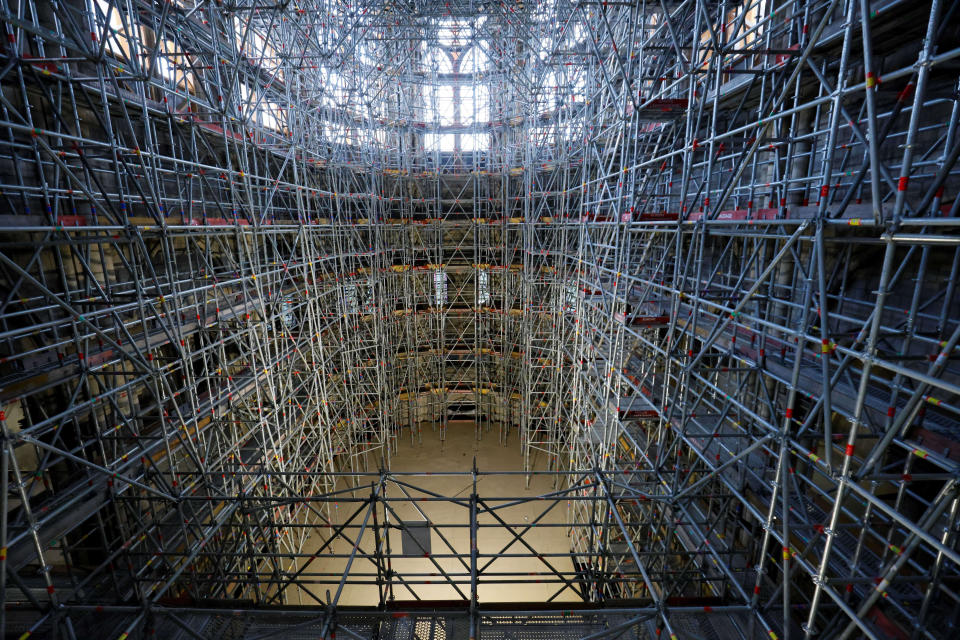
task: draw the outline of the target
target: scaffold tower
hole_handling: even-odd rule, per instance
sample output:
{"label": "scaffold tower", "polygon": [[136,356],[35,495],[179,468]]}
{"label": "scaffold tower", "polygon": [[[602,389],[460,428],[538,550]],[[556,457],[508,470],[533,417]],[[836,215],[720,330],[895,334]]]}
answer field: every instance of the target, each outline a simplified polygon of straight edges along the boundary
{"label": "scaffold tower", "polygon": [[[960,632],[960,2],[944,0],[0,0],[0,79],[0,638],[201,638],[517,639],[949,640]],[[451,433],[467,424],[471,440],[517,454],[517,469],[487,469],[468,459],[440,471],[397,464],[404,446],[444,459]],[[536,539],[562,530],[564,548],[543,552]],[[457,515],[448,521],[427,513],[435,505]],[[371,596],[361,604],[343,595],[352,588]]]}

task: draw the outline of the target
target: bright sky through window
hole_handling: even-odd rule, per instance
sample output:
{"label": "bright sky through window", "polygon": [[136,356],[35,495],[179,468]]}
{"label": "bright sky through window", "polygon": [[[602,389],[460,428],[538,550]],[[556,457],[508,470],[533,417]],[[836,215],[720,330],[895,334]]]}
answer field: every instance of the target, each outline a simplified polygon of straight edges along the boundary
{"label": "bright sky through window", "polygon": [[[434,84],[428,92],[425,117],[426,122],[443,127],[468,127],[485,124],[489,119],[489,90],[484,75],[489,62],[481,40],[476,38],[482,19],[475,23],[461,23],[454,20],[442,20],[438,27],[435,40],[425,45],[429,48],[425,57],[428,62],[428,68],[434,75]],[[457,150],[466,151],[480,150],[487,146],[488,135],[469,132],[451,133],[447,131],[428,135],[426,141],[428,148],[437,148],[444,152]]]}

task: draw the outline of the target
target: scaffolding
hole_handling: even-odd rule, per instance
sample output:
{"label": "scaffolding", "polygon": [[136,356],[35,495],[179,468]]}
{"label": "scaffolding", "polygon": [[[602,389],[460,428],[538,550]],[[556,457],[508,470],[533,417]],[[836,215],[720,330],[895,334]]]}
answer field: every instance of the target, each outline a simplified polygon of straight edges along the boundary
{"label": "scaffolding", "polygon": [[[960,633],[960,419],[959,170],[960,30],[956,4],[940,0],[526,1],[222,3],[187,0],[17,0],[0,5],[6,38],[0,75],[0,445],[0,635],[65,637],[258,637],[272,633],[351,637],[744,638],[951,638]],[[484,496],[475,483],[490,472],[464,469],[471,496],[439,495],[390,467],[399,442],[435,442],[439,455],[453,420],[472,421],[474,436],[521,450],[523,482],[546,473],[553,490],[540,496]],[[537,572],[504,570],[472,544],[457,572],[394,572],[390,539],[402,528],[396,509],[432,499],[463,508],[459,521],[430,523],[435,534],[467,526],[475,539],[494,520],[516,547],[500,552],[539,563]],[[531,525],[500,516],[505,505],[534,502],[564,513],[570,553],[544,555],[528,542]],[[503,605],[477,597],[483,586],[536,581],[578,601]],[[399,596],[435,579],[448,585],[458,602],[424,606]],[[379,596],[368,610],[338,606],[345,584],[376,584]],[[337,541],[352,547],[344,575],[328,575],[313,563]]]}

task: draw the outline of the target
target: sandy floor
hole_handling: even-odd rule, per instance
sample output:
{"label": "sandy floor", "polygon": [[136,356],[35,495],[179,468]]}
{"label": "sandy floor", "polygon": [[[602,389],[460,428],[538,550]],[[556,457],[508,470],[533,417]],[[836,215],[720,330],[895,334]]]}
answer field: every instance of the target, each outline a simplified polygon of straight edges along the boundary
{"label": "sandy floor", "polygon": [[[503,550],[515,537],[490,514],[483,514],[477,521],[481,526],[478,532],[478,553],[497,556],[478,560],[481,575],[477,598],[482,602],[546,601],[564,586],[543,560],[564,574],[573,570],[569,557],[537,559],[536,554],[569,552],[568,528],[537,525],[565,523],[567,516],[567,501],[562,500],[539,500],[495,510],[499,516],[519,533],[532,522],[538,522],[521,537],[533,550],[518,542]],[[458,600],[469,595],[470,560],[469,507],[447,502],[421,501],[428,493],[404,487],[417,502],[391,503],[387,513],[381,505],[376,512],[379,523],[430,520],[431,557],[402,557],[401,530],[391,529],[389,566],[396,574],[393,593],[396,600]],[[516,471],[522,469],[522,458],[517,441],[501,447],[494,429],[477,442],[472,423],[451,423],[442,449],[436,432],[425,426],[422,444],[411,445],[409,437],[399,443],[399,450],[392,462],[392,471],[470,471],[475,456],[479,471]],[[498,497],[534,497],[553,491],[553,476],[535,476],[527,489],[523,475],[480,478],[477,495],[491,507],[504,503]],[[358,556],[351,565],[351,579],[373,582],[369,585],[345,584],[338,602],[342,605],[376,605],[378,600],[377,573],[373,560]],[[469,477],[429,476],[398,479],[430,492],[469,501],[472,483]],[[332,558],[327,554],[350,554],[353,545],[349,541],[340,539],[308,566],[308,573],[320,572],[333,575],[314,579],[339,581],[347,563],[347,558]],[[343,523],[359,505],[342,503],[334,509],[334,523]],[[375,547],[374,534],[368,529],[359,541],[360,551],[372,554]],[[315,584],[310,590],[323,601],[328,590],[335,595],[339,584]],[[303,552],[314,553],[328,538],[318,533],[308,540]],[[290,594],[289,604],[316,604],[316,600],[304,593]],[[388,484],[387,498],[405,498],[404,493],[396,483]],[[568,587],[553,601],[576,601],[580,598]],[[497,580],[522,580],[523,584],[498,584]],[[359,534],[358,527],[345,532],[352,540]],[[458,585],[460,592],[442,575],[445,571]],[[351,524],[361,525],[366,509]],[[355,497],[369,497],[369,489],[362,490]],[[500,553],[525,555],[527,557],[502,557]],[[524,574],[508,578],[501,573]],[[455,554],[460,557],[436,557]]]}

